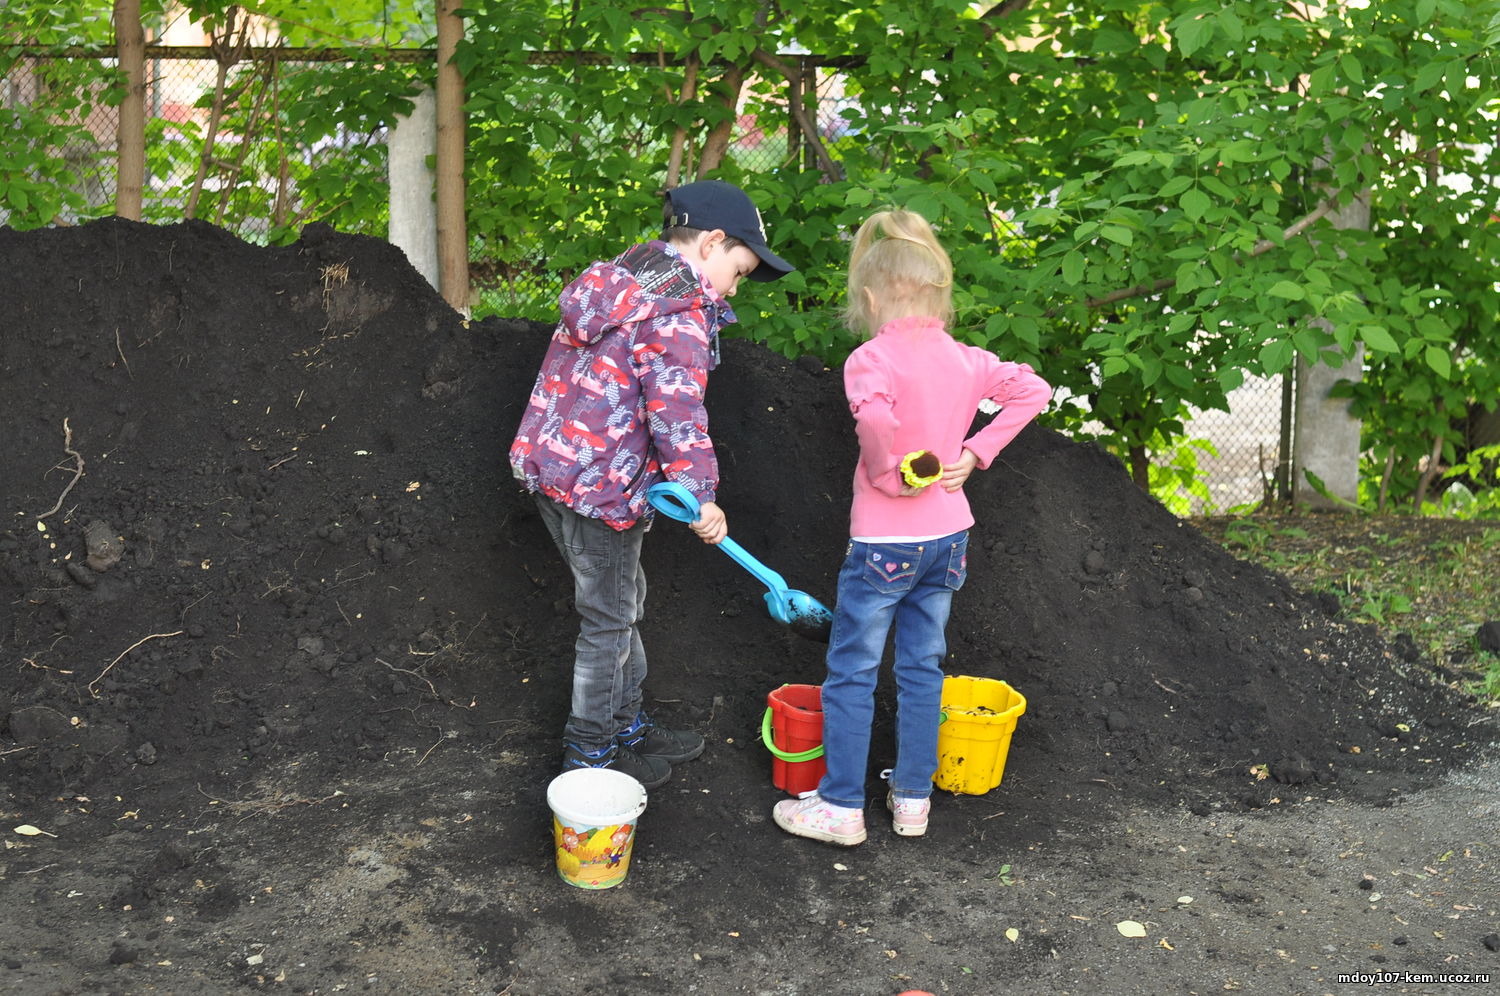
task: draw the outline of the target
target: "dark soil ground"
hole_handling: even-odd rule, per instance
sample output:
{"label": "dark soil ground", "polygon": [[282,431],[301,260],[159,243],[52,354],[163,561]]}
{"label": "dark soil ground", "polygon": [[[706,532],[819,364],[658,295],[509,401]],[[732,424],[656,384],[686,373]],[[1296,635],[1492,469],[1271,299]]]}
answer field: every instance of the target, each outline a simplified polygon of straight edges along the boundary
{"label": "dark soil ground", "polygon": [[[650,704],[658,719],[702,731],[710,749],[650,797],[626,883],[605,893],[574,889],[557,879],[544,789],[556,770],[571,667],[570,584],[503,458],[550,330],[531,320],[461,321],[388,244],[312,227],[290,248],[253,248],[203,223],[155,227],[111,220],[69,230],[0,231],[0,420],[5,425],[0,488],[0,993],[111,993],[798,994],[1343,992],[1339,972],[1395,972],[1386,992],[1476,991],[1402,973],[1500,973],[1500,797],[1494,720],[1414,661],[1275,574],[1234,558],[1140,492],[1106,453],[1033,426],[969,487],[977,516],[969,582],[954,604],[949,672],[1005,679],[1027,697],[1001,787],[985,796],[938,795],[928,836],[897,839],[873,802],[869,842],[847,851],[785,836],[771,822],[770,756],[757,737],[769,690],[821,681],[821,648],[770,620],[750,575],[664,518],[648,537]],[[836,372],[731,340],[708,393],[731,535],[798,587],[829,602],[844,545],[853,439]],[[890,764],[892,690],[882,684],[872,771]]]}

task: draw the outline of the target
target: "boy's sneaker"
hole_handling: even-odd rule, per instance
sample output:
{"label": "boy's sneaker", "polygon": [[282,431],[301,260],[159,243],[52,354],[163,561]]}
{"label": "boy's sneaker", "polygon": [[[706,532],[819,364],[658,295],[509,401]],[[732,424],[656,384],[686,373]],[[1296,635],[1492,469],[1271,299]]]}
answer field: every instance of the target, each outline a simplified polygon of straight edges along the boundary
{"label": "boy's sneaker", "polygon": [[619,771],[633,777],[649,791],[660,787],[668,781],[671,771],[670,764],[659,758],[644,757],[631,748],[617,743],[592,751],[587,751],[569,742],[565,747],[562,766],[564,772],[580,768],[606,768]]}
{"label": "boy's sneaker", "polygon": [[866,839],[863,810],[832,805],[824,800],[814,790],[803,794],[796,800],[781,800],[773,808],[773,817],[778,826],[792,834],[844,846],[855,846]]}
{"label": "boy's sneaker", "polygon": [[702,754],[705,748],[704,738],[695,732],[669,729],[656,725],[644,713],[640,713],[631,727],[616,736],[617,743],[648,759],[660,759],[670,765],[676,765],[696,758]]}
{"label": "boy's sneaker", "polygon": [[887,797],[887,807],[892,813],[892,827],[896,834],[906,836],[923,836],[928,828],[930,808],[930,799],[903,799],[895,797],[892,790]]}

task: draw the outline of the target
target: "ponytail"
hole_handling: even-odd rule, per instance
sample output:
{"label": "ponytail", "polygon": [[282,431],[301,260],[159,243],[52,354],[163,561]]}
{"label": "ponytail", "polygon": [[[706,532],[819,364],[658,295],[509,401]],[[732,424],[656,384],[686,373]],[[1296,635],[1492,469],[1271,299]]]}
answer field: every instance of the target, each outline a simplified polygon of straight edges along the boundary
{"label": "ponytail", "polygon": [[952,294],[953,276],[951,260],[925,218],[913,211],[889,210],[872,215],[857,231],[851,248],[844,322],[855,333],[874,334],[882,324],[895,318],[918,315],[934,317],[948,324],[953,318]]}

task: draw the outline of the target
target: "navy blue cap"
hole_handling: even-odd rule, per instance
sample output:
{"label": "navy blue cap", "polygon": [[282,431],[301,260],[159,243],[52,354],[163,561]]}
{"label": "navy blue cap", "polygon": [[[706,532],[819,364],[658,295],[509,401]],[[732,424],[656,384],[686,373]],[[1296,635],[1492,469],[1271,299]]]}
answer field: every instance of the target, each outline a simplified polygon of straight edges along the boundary
{"label": "navy blue cap", "polygon": [[748,275],[749,279],[763,282],[775,280],[796,268],[769,249],[759,211],[746,193],[735,185],[720,180],[704,180],[683,185],[668,191],[667,196],[671,209],[668,227],[684,226],[706,231],[719,229],[745,243],[762,262]]}

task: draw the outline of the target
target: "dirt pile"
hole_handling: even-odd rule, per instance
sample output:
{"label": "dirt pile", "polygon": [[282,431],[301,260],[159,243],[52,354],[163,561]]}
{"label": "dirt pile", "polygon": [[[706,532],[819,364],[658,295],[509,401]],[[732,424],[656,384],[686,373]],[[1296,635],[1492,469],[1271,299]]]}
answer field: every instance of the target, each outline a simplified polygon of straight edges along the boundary
{"label": "dirt pile", "polygon": [[[78,229],[4,235],[4,424],[8,425],[3,576],[11,738],[78,718],[85,732],[76,748],[48,737],[8,763],[52,790],[86,789],[94,772],[153,754],[162,779],[178,763],[195,772],[324,748],[376,751],[415,698],[480,702],[463,713],[477,728],[515,711],[560,717],[569,594],[528,506],[510,483],[503,454],[547,333],[538,323],[492,320],[464,327],[389,245],[313,228],[292,248],[252,248],[202,223],[158,228],[108,220]],[[1136,490],[1108,455],[1034,428],[971,486],[979,520],[973,575],[953,614],[951,672],[1006,678],[1031,700],[1015,765],[1049,772],[1053,786],[1094,783],[1201,806],[1255,800],[1285,782],[1342,780],[1347,791],[1400,770],[1447,740],[1457,703],[1404,668],[1368,631],[1335,622],[1278,578],[1229,558]],[[836,374],[732,340],[709,395],[733,536],[800,587],[829,600],[844,538],[852,441]],[[663,519],[649,545],[655,693],[699,721],[719,699],[749,731],[769,689],[784,681],[818,682],[819,654],[767,619],[752,579]],[[529,673],[528,702],[496,691]],[[1269,763],[1270,784],[1247,784],[1247,767]]]}
{"label": "dirt pile", "polygon": [[[131,811],[186,815],[239,795],[272,770],[296,770],[307,783],[357,782],[403,751],[502,758],[506,798],[536,802],[557,761],[573,630],[566,579],[529,504],[511,482],[504,455],[550,330],[539,322],[493,319],[465,326],[390,245],[314,226],[288,248],[253,248],[201,222],[159,228],[112,219],[69,230],[0,233],[0,423],[7,427],[0,487],[0,765],[8,813],[32,822],[136,830]],[[1028,698],[1003,788],[1036,835],[1099,821],[1118,804],[1186,807],[1201,815],[1327,795],[1384,802],[1466,756],[1469,706],[1381,643],[1370,629],[1340,622],[1277,576],[1233,559],[1136,489],[1108,454],[1033,426],[969,485],[977,517],[969,582],[954,604],[949,673],[1005,678]],[[731,817],[767,806],[769,757],[756,741],[767,692],[783,683],[821,681],[821,649],[769,619],[752,578],[665,518],[647,539],[652,706],[661,718],[705,731],[712,749],[677,779],[686,810]],[[708,392],[731,535],[801,589],[830,603],[845,539],[853,438],[837,373],[732,339]],[[122,871],[118,901],[137,908],[192,879],[166,848]],[[531,825],[486,841],[487,860],[546,863],[547,846]],[[764,825],[736,844],[739,861],[779,863],[784,841]],[[891,690],[882,685],[874,767],[889,765]],[[982,814],[957,804],[933,835],[971,833]],[[496,951],[521,927],[484,927]],[[266,802],[264,811],[324,800],[305,795]],[[220,897],[226,908],[244,900],[244,881]]]}

